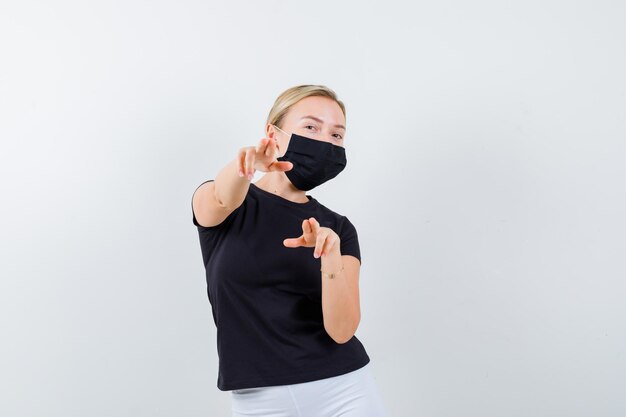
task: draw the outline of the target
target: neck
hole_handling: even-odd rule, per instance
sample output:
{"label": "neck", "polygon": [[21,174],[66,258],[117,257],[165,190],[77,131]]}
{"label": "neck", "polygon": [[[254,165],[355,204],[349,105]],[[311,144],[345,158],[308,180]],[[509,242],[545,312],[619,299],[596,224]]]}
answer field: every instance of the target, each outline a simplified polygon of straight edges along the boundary
{"label": "neck", "polygon": [[307,202],[308,200],[305,192],[296,188],[289,180],[283,172],[275,171],[268,172],[254,184],[258,187],[282,197],[288,200],[296,202]]}

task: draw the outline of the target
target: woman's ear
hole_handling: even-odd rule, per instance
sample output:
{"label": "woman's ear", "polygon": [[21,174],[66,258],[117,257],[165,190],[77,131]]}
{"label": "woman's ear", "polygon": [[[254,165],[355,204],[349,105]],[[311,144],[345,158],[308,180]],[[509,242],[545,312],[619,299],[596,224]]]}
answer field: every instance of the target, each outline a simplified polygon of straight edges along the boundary
{"label": "woman's ear", "polygon": [[274,141],[278,152],[277,153],[277,157],[280,156],[280,144],[277,137],[278,130],[271,124],[268,123],[266,126],[266,137]]}
{"label": "woman's ear", "polygon": [[268,123],[267,125],[266,123],[265,133],[266,137],[270,139],[274,139],[275,137],[275,132],[276,132],[272,125]]}

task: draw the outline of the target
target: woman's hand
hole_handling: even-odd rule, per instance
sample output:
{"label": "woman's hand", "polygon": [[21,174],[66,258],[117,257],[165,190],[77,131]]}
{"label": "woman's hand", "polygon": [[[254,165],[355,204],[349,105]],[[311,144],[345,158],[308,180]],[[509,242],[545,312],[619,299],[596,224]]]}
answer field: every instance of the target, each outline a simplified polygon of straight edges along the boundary
{"label": "woman's hand", "polygon": [[340,247],[340,238],[332,229],[325,227],[321,227],[315,218],[312,217],[303,221],[302,226],[303,234],[297,238],[289,238],[284,240],[283,243],[286,247],[291,247],[293,248],[302,246],[307,247],[315,247],[314,252],[314,257],[316,258],[327,255],[334,251],[339,251]]}
{"label": "woman's hand", "polygon": [[287,171],[293,168],[293,163],[285,161],[277,161],[276,156],[276,144],[274,140],[267,138],[263,138],[257,147],[252,146],[244,147],[239,150],[237,158],[238,162],[238,172],[240,177],[246,176],[250,181],[257,169],[264,172],[275,171]]}

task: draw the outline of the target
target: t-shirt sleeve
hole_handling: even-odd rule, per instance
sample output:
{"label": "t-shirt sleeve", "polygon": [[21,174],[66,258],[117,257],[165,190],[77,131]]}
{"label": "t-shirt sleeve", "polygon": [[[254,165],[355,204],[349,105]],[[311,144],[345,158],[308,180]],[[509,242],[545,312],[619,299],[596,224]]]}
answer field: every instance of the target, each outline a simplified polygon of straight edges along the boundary
{"label": "t-shirt sleeve", "polygon": [[347,217],[343,216],[343,223],[341,228],[340,237],[340,250],[342,255],[351,255],[355,257],[361,262],[360,248],[359,244],[357,231],[355,227]]}
{"label": "t-shirt sleeve", "polygon": [[[203,226],[198,223],[193,208],[193,194],[192,192],[191,207],[193,224],[197,227],[201,247],[203,262],[205,266],[206,266],[216,247],[224,236],[233,220],[238,213],[238,209],[229,214],[227,218],[218,225],[210,226]],[[206,180],[198,188],[203,184],[212,180]]]}
{"label": "t-shirt sleeve", "polygon": [[199,188],[204,184],[211,181],[215,181],[211,179],[208,180],[203,182],[196,188],[192,194],[191,205],[192,216],[192,220],[194,225],[200,228],[201,228],[205,227],[201,225],[197,222],[193,208],[193,197],[198,189]]}

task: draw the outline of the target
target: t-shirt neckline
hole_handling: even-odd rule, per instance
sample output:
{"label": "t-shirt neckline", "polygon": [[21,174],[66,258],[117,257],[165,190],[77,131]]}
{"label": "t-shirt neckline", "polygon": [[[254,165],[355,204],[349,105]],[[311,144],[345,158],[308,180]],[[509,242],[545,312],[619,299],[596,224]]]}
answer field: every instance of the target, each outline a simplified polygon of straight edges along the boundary
{"label": "t-shirt neckline", "polygon": [[250,185],[251,186],[260,193],[275,201],[296,207],[308,207],[313,206],[316,200],[310,195],[306,195],[309,201],[302,203],[292,201],[280,196],[265,190],[259,187],[255,184],[251,182]]}

